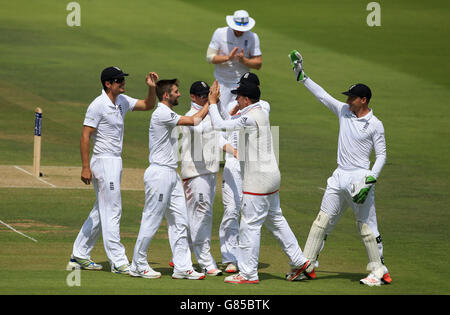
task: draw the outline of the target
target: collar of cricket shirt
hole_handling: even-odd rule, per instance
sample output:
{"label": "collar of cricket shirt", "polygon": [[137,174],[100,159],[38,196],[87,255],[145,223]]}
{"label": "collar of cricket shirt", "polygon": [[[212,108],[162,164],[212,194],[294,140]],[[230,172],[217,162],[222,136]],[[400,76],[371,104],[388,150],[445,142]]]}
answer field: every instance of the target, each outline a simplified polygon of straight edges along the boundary
{"label": "collar of cricket shirt", "polygon": [[245,115],[246,114],[253,109],[257,108],[258,107],[262,108],[261,107],[259,103],[259,101],[255,103],[246,107],[240,111],[242,115]]}
{"label": "collar of cricket shirt", "polygon": [[359,121],[368,121],[373,117],[373,113],[372,109],[369,108],[369,113],[367,113],[367,114],[363,116],[358,118],[358,116],[357,118],[355,114],[355,119]]}
{"label": "collar of cricket shirt", "polygon": [[192,101],[191,102],[191,108],[194,108],[196,110],[201,110],[203,107],[199,105]]}
{"label": "collar of cricket shirt", "polygon": [[[102,88],[102,95],[106,103],[109,107],[112,107],[116,109],[118,108],[118,105],[114,104],[106,93]],[[116,97],[116,103],[118,99]]]}

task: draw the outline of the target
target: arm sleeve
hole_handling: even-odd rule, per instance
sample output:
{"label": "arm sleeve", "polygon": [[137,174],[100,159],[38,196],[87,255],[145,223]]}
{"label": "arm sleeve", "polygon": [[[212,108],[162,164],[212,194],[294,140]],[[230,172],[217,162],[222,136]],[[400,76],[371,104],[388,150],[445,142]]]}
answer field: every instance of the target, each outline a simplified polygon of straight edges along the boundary
{"label": "arm sleeve", "polygon": [[256,33],[252,33],[254,34],[254,45],[252,51],[250,52],[250,56],[252,57],[261,56],[262,54],[261,50],[260,49],[260,41],[258,35]]}
{"label": "arm sleeve", "polygon": [[162,112],[159,112],[158,119],[158,120],[161,124],[166,125],[173,127],[177,126],[177,124],[181,116],[176,113],[172,111],[166,111]]}
{"label": "arm sleeve", "polygon": [[97,104],[92,103],[88,108],[87,110],[83,124],[83,125],[88,126],[93,128],[97,128],[102,117],[102,116],[96,105]]}
{"label": "arm sleeve", "polygon": [[133,111],[134,107],[136,104],[138,100],[138,99],[133,98],[123,94],[121,94],[121,95],[123,99],[123,103],[126,108],[125,109],[126,113],[128,111]]}
{"label": "arm sleeve", "polygon": [[332,111],[338,116],[342,108],[342,107],[346,104],[342,102],[337,100],[327,93],[324,89],[309,78],[307,78],[303,83],[308,90],[322,103]]}
{"label": "arm sleeve", "polygon": [[209,48],[211,48],[218,51],[220,48],[219,32],[219,31],[220,30],[216,29],[213,35],[209,44]]}
{"label": "arm sleeve", "polygon": [[256,122],[250,117],[243,115],[239,119],[227,120],[223,120],[219,113],[218,109],[216,104],[211,104],[209,110],[209,115],[210,113],[212,123],[215,130],[227,130],[229,131],[234,130],[238,130],[248,126],[256,126]]}
{"label": "arm sleeve", "polygon": [[376,159],[371,171],[374,176],[378,179],[379,176],[383,167],[384,167],[386,160],[386,143],[385,139],[384,128],[381,121],[379,125],[376,129],[373,135],[373,139],[375,154]]}
{"label": "arm sleeve", "polygon": [[212,64],[213,60],[215,55],[217,55],[218,51],[217,49],[214,49],[210,47],[208,47],[206,55],[206,59],[208,63]]}

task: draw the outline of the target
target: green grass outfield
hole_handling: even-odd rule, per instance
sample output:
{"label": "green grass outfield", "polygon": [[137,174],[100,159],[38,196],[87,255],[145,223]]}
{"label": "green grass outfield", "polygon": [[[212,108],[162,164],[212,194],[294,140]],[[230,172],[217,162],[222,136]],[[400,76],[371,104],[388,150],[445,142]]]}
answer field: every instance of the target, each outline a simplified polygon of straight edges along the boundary
{"label": "green grass outfield", "polygon": [[[118,65],[131,75],[127,80],[127,95],[143,98],[146,94],[145,73],[155,71],[163,78],[180,78],[182,97],[176,111],[181,114],[188,111],[190,84],[196,80],[213,81],[213,66],[206,63],[205,53],[214,29],[225,25],[225,16],[238,9],[247,9],[256,20],[255,32],[260,36],[264,67],[258,72],[262,85],[262,98],[271,103],[271,124],[280,128],[280,169],[282,174],[281,203],[284,214],[303,248],[311,224],[319,208],[326,181],[336,166],[338,121],[335,116],[294,80],[287,56],[292,49],[299,49],[304,56],[306,73],[338,99],[346,99],[340,93],[356,82],[364,82],[371,87],[374,95],[371,104],[375,115],[383,121],[386,133],[388,159],[376,189],[377,215],[384,246],[385,260],[393,279],[392,285],[370,288],[358,284],[365,275],[366,253],[357,231],[353,213],[347,211],[329,238],[322,254],[316,281],[288,283],[284,279],[288,261],[275,240],[265,228],[262,233],[259,285],[245,286],[223,284],[223,277],[209,278],[201,282],[172,280],[167,263],[170,257],[166,226],[162,226],[150,247],[149,260],[154,268],[164,274],[160,280],[135,279],[106,272],[81,271],[81,287],[70,287],[65,283],[69,272],[65,270],[74,240],[94,201],[93,190],[38,188],[0,188],[0,220],[6,223],[19,222],[16,229],[39,241],[32,241],[0,225],[0,294],[228,294],[277,295],[332,294],[437,295],[450,293],[449,259],[450,187],[450,138],[448,108],[450,96],[449,54],[450,5],[448,1],[381,1],[381,27],[369,27],[366,23],[368,0],[276,1],[175,1],[95,1],[81,0],[81,27],[67,27],[67,1],[46,0],[34,1],[17,0],[3,3],[0,12],[0,65],[2,80],[0,87],[0,165],[31,165],[33,156],[34,107],[39,106],[44,110],[42,164],[48,166],[80,166],[79,138],[86,107],[101,91],[100,72],[105,66]],[[148,165],[148,123],[151,112],[126,115],[123,159],[124,167],[145,169]],[[144,198],[143,191],[123,191],[122,239],[130,259],[136,241]],[[221,197],[219,192],[214,206],[213,255],[220,261],[218,230],[222,212]],[[106,266],[107,260],[100,239],[91,257]]]}

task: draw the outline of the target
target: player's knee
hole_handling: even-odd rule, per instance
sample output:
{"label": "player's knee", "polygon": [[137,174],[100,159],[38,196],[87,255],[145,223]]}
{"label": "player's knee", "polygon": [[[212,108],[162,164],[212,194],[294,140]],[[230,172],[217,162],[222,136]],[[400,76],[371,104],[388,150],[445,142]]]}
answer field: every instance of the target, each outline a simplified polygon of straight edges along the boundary
{"label": "player's knee", "polygon": [[330,217],[325,211],[321,210],[320,210],[316,218],[313,223],[317,228],[325,230],[328,226],[330,218]]}

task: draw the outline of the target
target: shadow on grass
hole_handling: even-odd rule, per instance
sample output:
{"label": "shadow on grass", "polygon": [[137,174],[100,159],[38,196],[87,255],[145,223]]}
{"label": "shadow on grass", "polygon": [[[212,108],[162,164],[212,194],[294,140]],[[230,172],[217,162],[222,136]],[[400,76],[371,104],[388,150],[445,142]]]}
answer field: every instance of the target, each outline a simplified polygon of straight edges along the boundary
{"label": "shadow on grass", "polygon": [[318,271],[316,272],[317,278],[315,279],[325,279],[323,280],[330,279],[344,279],[349,280],[353,282],[358,282],[361,280],[360,279],[364,278],[368,275],[367,274],[357,273],[343,272],[327,271]]}
{"label": "shadow on grass", "polygon": [[[334,280],[339,279],[343,279],[348,280],[352,282],[358,282],[367,275],[359,273],[342,272],[326,271],[317,271],[316,274],[317,276],[315,280],[302,280],[300,281]],[[276,274],[259,272],[259,279],[262,280],[276,279],[281,280],[285,280],[285,274]]]}

